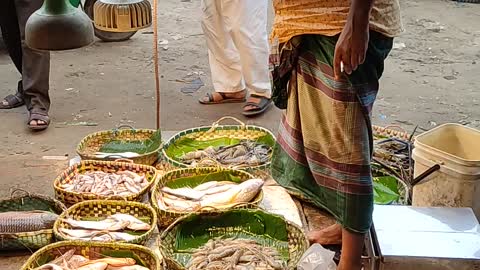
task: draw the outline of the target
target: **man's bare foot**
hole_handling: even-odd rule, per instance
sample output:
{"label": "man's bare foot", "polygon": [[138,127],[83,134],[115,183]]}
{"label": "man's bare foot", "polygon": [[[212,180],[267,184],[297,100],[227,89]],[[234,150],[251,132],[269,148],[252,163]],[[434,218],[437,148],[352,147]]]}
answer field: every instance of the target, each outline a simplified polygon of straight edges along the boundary
{"label": "man's bare foot", "polygon": [[340,245],[342,242],[342,228],[340,224],[335,224],[322,230],[314,231],[313,231],[308,234],[308,238],[311,244],[317,243],[321,245]]}

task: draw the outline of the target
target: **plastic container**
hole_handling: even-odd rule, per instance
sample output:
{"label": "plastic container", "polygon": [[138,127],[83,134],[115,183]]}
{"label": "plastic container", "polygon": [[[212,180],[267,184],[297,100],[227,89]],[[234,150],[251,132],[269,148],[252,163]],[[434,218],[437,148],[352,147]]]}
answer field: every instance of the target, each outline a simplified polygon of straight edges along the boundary
{"label": "plastic container", "polygon": [[412,202],[414,206],[424,206],[469,207],[473,209],[477,217],[480,218],[480,131],[458,124],[444,124],[417,137],[414,144],[413,159],[415,160],[414,171],[414,177],[418,176],[436,164],[440,165],[440,169],[428,176],[413,188],[413,197]]}

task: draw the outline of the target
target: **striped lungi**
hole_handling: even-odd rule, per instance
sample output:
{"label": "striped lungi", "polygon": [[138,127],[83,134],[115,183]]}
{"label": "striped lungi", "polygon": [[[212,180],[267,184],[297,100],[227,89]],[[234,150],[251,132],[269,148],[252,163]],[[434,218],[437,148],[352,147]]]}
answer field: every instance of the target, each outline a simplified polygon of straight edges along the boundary
{"label": "striped lungi", "polygon": [[372,223],[373,201],[373,189],[370,163],[373,145],[371,128],[370,113],[379,88],[379,79],[383,71],[385,59],[392,48],[393,39],[371,31],[369,46],[365,62],[353,74],[338,81],[334,77],[332,65],[336,41],[338,37],[329,37],[317,35],[306,35],[296,38],[297,45],[288,55],[280,55],[280,67],[291,67],[288,77],[288,91],[286,86],[285,71],[273,73],[275,85],[273,93],[275,102],[282,104],[281,96],[287,97],[283,102],[287,107],[280,126],[277,144],[275,148],[272,166],[272,175],[277,182],[293,194],[330,212],[343,227],[354,232],[364,233],[368,231]]}

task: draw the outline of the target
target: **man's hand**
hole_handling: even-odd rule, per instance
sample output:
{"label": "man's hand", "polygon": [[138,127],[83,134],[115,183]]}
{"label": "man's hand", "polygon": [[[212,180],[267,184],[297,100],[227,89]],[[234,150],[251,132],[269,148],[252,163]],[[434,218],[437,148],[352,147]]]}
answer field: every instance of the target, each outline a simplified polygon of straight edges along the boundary
{"label": "man's hand", "polygon": [[340,35],[336,45],[334,57],[334,71],[335,79],[339,80],[342,72],[341,68],[342,62],[345,73],[350,74],[358,68],[358,66],[364,63],[369,40],[369,19],[372,6],[373,0],[353,0],[352,3],[345,27]]}

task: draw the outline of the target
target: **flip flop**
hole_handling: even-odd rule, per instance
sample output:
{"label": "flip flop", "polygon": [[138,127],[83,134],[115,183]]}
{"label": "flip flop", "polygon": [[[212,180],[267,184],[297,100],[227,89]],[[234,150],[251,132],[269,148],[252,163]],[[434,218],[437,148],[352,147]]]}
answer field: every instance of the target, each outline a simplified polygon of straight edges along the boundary
{"label": "flip flop", "polygon": [[[218,104],[231,103],[242,103],[246,101],[246,97],[241,98],[235,98],[229,97],[228,98],[227,93],[219,92],[214,92],[217,93],[223,98],[220,100],[215,101],[214,97],[212,93],[207,93],[203,98],[199,99],[199,103],[206,105]],[[245,93],[245,97],[246,95],[246,90],[243,90],[239,92]],[[209,98],[208,99],[208,101],[204,101],[205,97]]]}
{"label": "flip flop", "polygon": [[[30,111],[27,125],[29,129],[36,131],[39,131],[44,130],[48,128],[50,124],[50,120],[49,116],[42,112],[43,113],[35,112],[31,112]],[[38,125],[30,125],[31,121],[41,121],[45,122],[45,124]]]}
{"label": "flip flop", "polygon": [[[272,104],[272,100],[268,98],[265,97],[252,94],[251,97],[258,100],[258,102],[254,102],[250,101],[246,103],[244,107],[244,111],[241,113],[245,116],[250,117],[257,116],[264,113],[270,106]],[[250,107],[249,106],[257,107],[254,109],[248,109],[247,111],[246,107]]]}
{"label": "flip flop", "polygon": [[[0,103],[0,109],[12,109],[18,107],[23,106],[25,103],[23,99],[16,95],[7,95]],[[4,104],[5,101],[8,104]]]}

